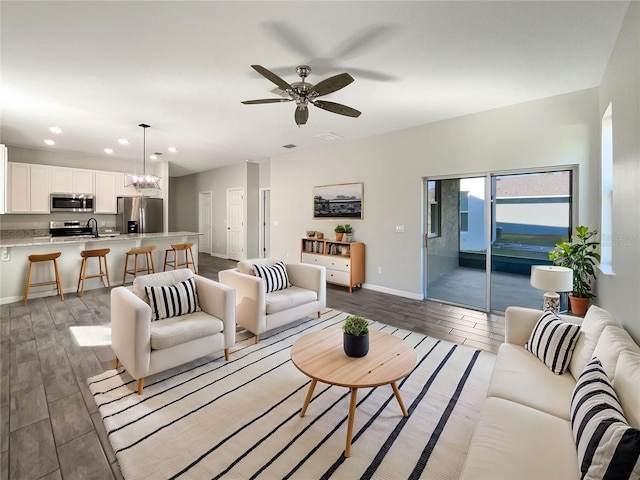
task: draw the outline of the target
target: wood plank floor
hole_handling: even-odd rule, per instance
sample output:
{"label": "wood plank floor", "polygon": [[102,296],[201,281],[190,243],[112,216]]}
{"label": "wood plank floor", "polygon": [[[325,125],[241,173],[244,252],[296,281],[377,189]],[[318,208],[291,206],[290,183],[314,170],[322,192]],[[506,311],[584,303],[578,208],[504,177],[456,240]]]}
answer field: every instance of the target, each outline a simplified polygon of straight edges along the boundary
{"label": "wood plank floor", "polygon": [[[57,296],[30,300],[26,307],[19,302],[0,307],[0,480],[43,479],[117,479],[122,478],[99,414],[86,384],[87,378],[112,368],[113,354],[109,345],[87,345],[79,327],[94,327],[94,338],[107,333],[110,321],[109,293],[107,289],[85,291],[83,298],[69,293],[62,302]],[[327,301],[329,307],[450,341],[494,352],[505,337],[503,316],[491,315],[428,301],[418,301],[358,288],[351,294],[344,288],[328,286]],[[199,274],[217,280],[219,271],[234,267],[236,262],[200,254]]]}

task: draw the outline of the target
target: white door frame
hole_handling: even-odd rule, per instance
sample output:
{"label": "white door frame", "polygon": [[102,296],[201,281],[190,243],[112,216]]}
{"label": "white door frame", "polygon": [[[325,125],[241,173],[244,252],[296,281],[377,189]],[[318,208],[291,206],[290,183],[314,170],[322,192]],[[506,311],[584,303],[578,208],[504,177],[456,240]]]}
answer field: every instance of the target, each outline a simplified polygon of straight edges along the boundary
{"label": "white door frame", "polygon": [[[213,191],[204,191],[199,193],[198,209],[198,233],[204,234],[199,239],[198,251],[202,253],[207,253],[211,255],[213,254],[212,246],[213,236],[213,218],[212,203]],[[203,201],[208,201],[208,207],[209,213],[208,226],[207,222],[203,222],[203,215],[202,209]]]}
{"label": "white door frame", "polygon": [[259,207],[260,216],[259,220],[260,224],[259,243],[259,254],[260,258],[267,258],[270,254],[270,188],[260,188]]}

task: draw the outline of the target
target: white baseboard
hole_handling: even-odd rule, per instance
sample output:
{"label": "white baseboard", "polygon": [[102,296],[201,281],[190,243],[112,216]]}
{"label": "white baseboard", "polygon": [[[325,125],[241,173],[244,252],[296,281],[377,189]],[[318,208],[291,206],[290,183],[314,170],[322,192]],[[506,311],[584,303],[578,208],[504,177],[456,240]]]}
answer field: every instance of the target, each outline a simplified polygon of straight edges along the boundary
{"label": "white baseboard", "polygon": [[372,284],[365,283],[362,284],[362,288],[380,292],[389,294],[403,297],[419,301],[424,300],[424,296],[421,294],[399,290]]}
{"label": "white baseboard", "polygon": [[209,255],[215,257],[224,259],[228,259],[227,255],[225,254],[210,253]]}

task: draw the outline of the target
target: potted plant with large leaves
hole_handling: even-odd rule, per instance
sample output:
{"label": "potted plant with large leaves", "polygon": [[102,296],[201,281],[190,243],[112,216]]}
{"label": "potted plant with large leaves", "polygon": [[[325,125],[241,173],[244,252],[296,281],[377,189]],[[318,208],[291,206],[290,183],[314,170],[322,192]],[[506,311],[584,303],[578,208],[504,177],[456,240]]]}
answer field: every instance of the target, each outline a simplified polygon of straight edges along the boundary
{"label": "potted plant with large leaves", "polygon": [[369,347],[369,333],[368,329],[369,323],[364,317],[355,315],[349,315],[346,318],[342,326],[343,332],[343,345],[346,355],[352,357],[363,357],[368,353]]}
{"label": "potted plant with large leaves", "polygon": [[573,289],[569,296],[571,311],[577,315],[583,316],[588,308],[591,299],[596,296],[591,293],[592,281],[596,275],[596,266],[600,261],[600,254],[598,250],[600,243],[592,239],[598,232],[585,226],[577,226],[574,241],[557,243],[556,247],[549,252],[549,257],[555,265],[571,268],[573,272]]}

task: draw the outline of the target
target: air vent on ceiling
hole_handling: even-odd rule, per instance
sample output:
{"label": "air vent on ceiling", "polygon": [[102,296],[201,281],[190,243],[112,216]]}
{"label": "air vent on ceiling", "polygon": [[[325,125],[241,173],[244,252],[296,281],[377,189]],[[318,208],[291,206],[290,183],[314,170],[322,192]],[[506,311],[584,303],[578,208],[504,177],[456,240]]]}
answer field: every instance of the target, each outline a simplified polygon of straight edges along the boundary
{"label": "air vent on ceiling", "polygon": [[325,133],[316,135],[316,137],[327,141],[332,141],[344,138],[344,137],[332,132],[327,132],[329,133]]}
{"label": "air vent on ceiling", "polygon": [[297,145],[291,144],[286,144],[288,145],[283,145],[283,148],[291,149],[297,147]]}

